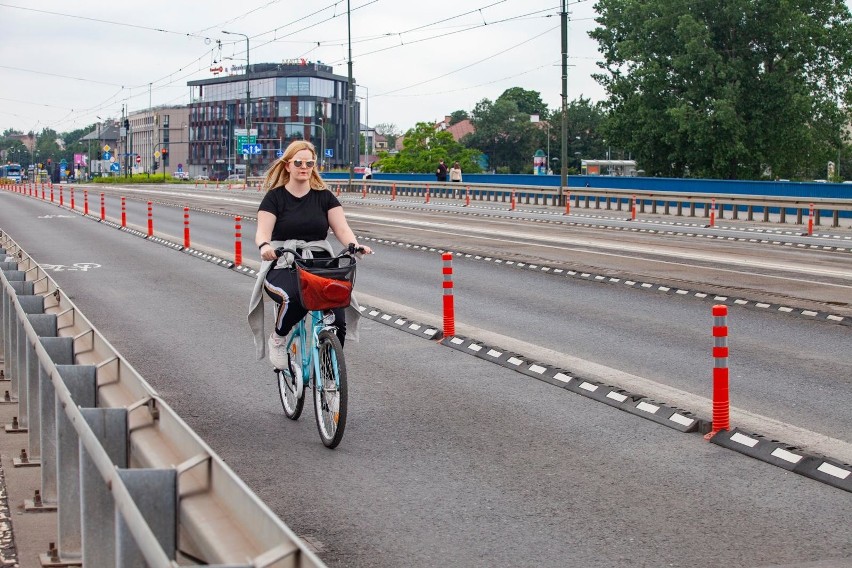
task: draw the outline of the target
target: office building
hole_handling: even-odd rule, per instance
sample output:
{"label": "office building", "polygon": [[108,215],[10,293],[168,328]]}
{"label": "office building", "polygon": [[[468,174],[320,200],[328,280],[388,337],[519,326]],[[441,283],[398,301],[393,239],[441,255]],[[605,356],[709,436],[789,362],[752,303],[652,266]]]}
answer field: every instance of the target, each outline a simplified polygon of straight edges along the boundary
{"label": "office building", "polygon": [[[249,164],[251,176],[261,176],[277,157],[277,153],[295,139],[306,139],[315,144],[319,157],[319,166],[324,170],[349,168],[349,158],[347,145],[348,111],[348,78],[332,73],[332,66],[299,59],[273,63],[252,64],[248,70],[248,97],[245,65],[215,69],[226,74],[207,79],[190,81],[191,95],[189,122],[189,149],[188,162],[191,176],[207,175],[212,179],[224,179],[230,174],[244,174]],[[360,111],[356,101],[355,112],[356,121]],[[246,112],[247,97],[250,102],[248,116]],[[353,142],[357,151],[357,139]]]}

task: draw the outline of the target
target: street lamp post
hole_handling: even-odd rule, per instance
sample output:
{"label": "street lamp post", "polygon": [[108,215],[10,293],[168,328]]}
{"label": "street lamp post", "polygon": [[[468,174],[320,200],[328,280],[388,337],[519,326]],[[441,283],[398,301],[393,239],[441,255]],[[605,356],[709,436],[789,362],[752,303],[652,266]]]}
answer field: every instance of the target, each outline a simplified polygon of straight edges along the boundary
{"label": "street lamp post", "polygon": [[[248,35],[236,32],[223,31],[224,34],[233,35],[239,35],[244,37],[246,41],[246,123],[247,139],[251,141],[251,108],[250,85],[250,48],[249,37]],[[248,184],[248,179],[251,167],[251,158],[252,154],[248,153],[246,156],[246,177],[245,181],[247,187]]]}

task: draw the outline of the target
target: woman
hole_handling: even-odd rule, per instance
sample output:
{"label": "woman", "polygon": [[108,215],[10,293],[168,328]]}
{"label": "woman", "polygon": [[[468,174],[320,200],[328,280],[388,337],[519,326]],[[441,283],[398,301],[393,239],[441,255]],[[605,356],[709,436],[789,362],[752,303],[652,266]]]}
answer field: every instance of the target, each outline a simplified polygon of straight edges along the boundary
{"label": "woman", "polygon": [[[280,247],[298,250],[303,257],[333,257],[334,253],[327,239],[329,227],[341,243],[359,245],[367,254],[372,253],[370,248],[359,244],[345,217],[343,209],[337,198],[328,190],[316,169],[316,150],[310,142],[300,140],[290,144],[282,156],[268,169],[262,185],[267,191],[259,206],[255,241],[263,261],[250,303],[249,322],[254,333],[258,360],[264,357],[263,324],[263,290],[276,304],[275,330],[268,339],[270,362],[279,370],[288,368],[286,337],[293,327],[306,315],[307,311],[300,303],[295,269],[288,262],[292,262],[292,255],[284,255],[279,261],[274,250]],[[346,311],[342,308],[333,310],[340,340],[344,342],[346,331]],[[358,310],[351,310],[353,316]]]}
{"label": "woman", "polygon": [[458,162],[455,162],[449,172],[450,176],[450,182],[462,182],[462,172]]}

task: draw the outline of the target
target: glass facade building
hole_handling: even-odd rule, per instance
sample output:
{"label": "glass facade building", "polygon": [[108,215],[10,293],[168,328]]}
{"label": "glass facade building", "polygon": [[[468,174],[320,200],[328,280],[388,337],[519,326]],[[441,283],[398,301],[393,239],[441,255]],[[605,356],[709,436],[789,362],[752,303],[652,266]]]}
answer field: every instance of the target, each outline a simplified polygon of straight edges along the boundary
{"label": "glass facade building", "polygon": [[[244,174],[248,160],[241,146],[247,140],[237,135],[248,135],[247,130],[256,131],[256,143],[260,145],[261,153],[250,156],[251,175],[261,175],[276,158],[276,152],[298,138],[309,140],[316,146],[322,169],[348,168],[349,162],[346,133],[348,126],[348,78],[333,74],[331,67],[318,62],[296,60],[279,64],[263,63],[250,65],[248,86],[245,74],[234,74],[189,82],[191,97],[189,121],[189,151],[188,162],[193,175],[205,174],[214,179],[224,179],[230,173]],[[246,113],[246,86],[249,90],[250,107]],[[245,71],[245,66],[233,66],[229,72]],[[360,116],[356,98],[355,117]]]}

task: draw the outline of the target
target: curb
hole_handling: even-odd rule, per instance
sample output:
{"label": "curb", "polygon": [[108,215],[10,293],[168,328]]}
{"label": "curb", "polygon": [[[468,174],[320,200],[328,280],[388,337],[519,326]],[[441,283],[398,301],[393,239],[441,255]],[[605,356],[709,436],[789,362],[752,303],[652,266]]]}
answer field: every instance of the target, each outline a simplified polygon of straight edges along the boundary
{"label": "curb", "polygon": [[737,428],[729,431],[719,431],[710,438],[710,442],[787,470],[852,493],[852,465],[842,463],[836,460],[808,453],[785,443],[768,439],[758,434],[747,433]]}

